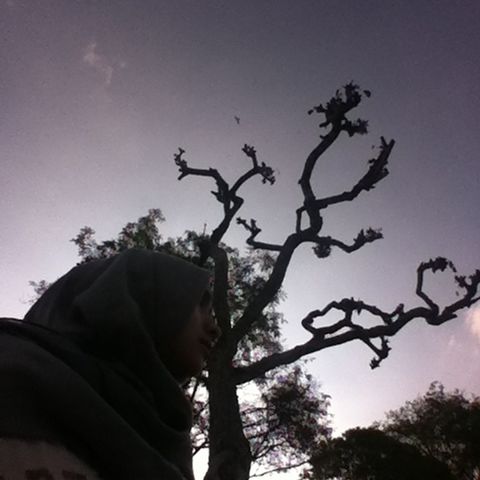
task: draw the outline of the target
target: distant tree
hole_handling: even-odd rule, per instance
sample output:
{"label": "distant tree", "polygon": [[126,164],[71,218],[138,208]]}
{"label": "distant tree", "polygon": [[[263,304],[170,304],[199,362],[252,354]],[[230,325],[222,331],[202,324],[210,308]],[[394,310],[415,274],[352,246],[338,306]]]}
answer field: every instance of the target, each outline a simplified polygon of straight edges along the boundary
{"label": "distant tree", "polygon": [[442,384],[434,381],[425,395],[407,403],[399,409],[388,413],[387,419],[379,425],[388,435],[402,442],[413,446],[424,455],[432,456],[446,465],[457,480],[477,480],[480,476],[480,398],[473,396],[469,397],[460,391],[446,392]]}
{"label": "distant tree", "polygon": [[460,391],[446,392],[442,384],[434,381],[424,396],[408,402],[399,409],[388,413],[385,421],[375,424],[370,428],[360,428],[349,430],[340,437],[321,442],[311,459],[311,468],[304,473],[304,478],[314,480],[430,480],[478,480],[480,476],[480,398],[473,396],[469,397]]}
{"label": "distant tree", "polygon": [[375,428],[357,428],[346,431],[341,437],[332,439],[324,443],[313,456],[311,462],[312,467],[310,471],[304,473],[303,478],[310,480],[455,480],[446,466],[432,456],[427,456],[421,453],[413,446],[402,442],[391,437],[384,432]]}
{"label": "distant tree", "polygon": [[[294,366],[303,356],[358,339],[375,352],[370,366],[375,369],[389,354],[388,339],[413,319],[422,318],[430,325],[439,325],[456,317],[458,311],[471,305],[479,299],[480,270],[469,277],[455,276],[461,294],[455,302],[442,308],[423,291],[424,273],[456,268],[445,258],[437,258],[421,264],[417,270],[416,293],[425,305],[406,310],[402,303],[389,312],[359,300],[348,298],[332,301],[321,309],[306,313],[300,324],[312,337],[301,345],[285,350],[280,341],[281,317],[276,310],[285,276],[295,250],[303,244],[311,244],[317,259],[327,258],[334,248],[351,253],[381,238],[381,231],[371,228],[362,229],[351,244],[321,233],[323,225],[323,211],[329,206],[354,200],[360,193],[372,190],[388,174],[387,163],[395,142],[381,139],[378,155],[369,161],[367,171],[351,190],[332,196],[318,197],[311,183],[313,171],[318,160],[344,132],[350,137],[367,132],[367,122],[361,119],[351,120],[347,117],[369,93],[351,82],[339,91],[326,103],[313,107],[308,114],[321,114],[320,128],[325,130],[318,143],[307,157],[299,181],[303,202],[296,210],[293,232],[279,242],[271,243],[258,240],[261,230],[254,219],[246,220],[236,216],[245,200],[240,196],[241,187],[253,177],[259,177],[263,183],[273,184],[275,180],[273,169],[258,160],[256,149],[246,144],[242,151],[252,164],[231,186],[216,168],[191,168],[185,157],[185,151],[181,147],[173,158],[180,171],[180,180],[190,176],[210,177],[217,187],[212,193],[223,208],[223,218],[211,232],[203,235],[188,233],[183,242],[163,241],[154,233],[161,214],[157,209],[136,223],[128,224],[116,239],[98,244],[94,241],[93,231],[86,226],[76,240],[83,261],[113,254],[125,248],[138,246],[188,255],[195,263],[212,268],[215,274],[214,293],[214,311],[222,333],[210,359],[206,373],[199,383],[204,382],[208,392],[208,424],[205,417],[206,403],[196,404],[200,417],[196,434],[209,449],[208,480],[246,480],[250,475],[250,467],[254,459],[271,463],[277,468],[293,463],[291,458],[276,456],[279,448],[284,452],[287,445],[296,448],[304,445],[303,459],[311,454],[310,449],[319,442],[310,441],[316,436],[327,437],[328,431],[316,418],[323,418],[328,399],[314,397],[308,385],[310,380]],[[249,234],[247,242],[251,250],[245,258],[221,243],[234,218]],[[261,390],[258,410],[242,405],[238,398],[239,389],[252,384]],[[324,317],[334,309],[344,317],[331,325],[314,326],[315,320]],[[372,327],[362,326],[361,319],[365,313],[377,319],[379,323]],[[265,434],[268,422],[276,428],[279,436]],[[193,385],[192,394],[200,391],[200,386]],[[311,411],[318,406],[321,413],[317,416]],[[301,460],[303,455],[298,450],[294,458]]]}

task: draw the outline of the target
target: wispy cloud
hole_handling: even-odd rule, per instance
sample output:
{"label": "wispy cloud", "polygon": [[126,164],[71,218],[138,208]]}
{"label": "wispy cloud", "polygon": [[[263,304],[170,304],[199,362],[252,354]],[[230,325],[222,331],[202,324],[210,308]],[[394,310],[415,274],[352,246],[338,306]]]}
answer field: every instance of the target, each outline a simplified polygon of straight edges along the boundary
{"label": "wispy cloud", "polygon": [[453,350],[457,348],[458,346],[459,345],[455,335],[451,335],[448,340],[448,342],[447,346],[449,350]]}
{"label": "wispy cloud", "polygon": [[469,310],[466,316],[466,322],[470,331],[472,335],[474,335],[480,343],[480,306],[475,306]]}
{"label": "wispy cloud", "polygon": [[117,63],[110,60],[104,55],[97,52],[97,43],[92,40],[85,48],[83,54],[83,62],[89,67],[95,70],[100,77],[105,86],[109,86],[112,82],[112,78],[116,68],[125,68],[126,64],[124,61]]}

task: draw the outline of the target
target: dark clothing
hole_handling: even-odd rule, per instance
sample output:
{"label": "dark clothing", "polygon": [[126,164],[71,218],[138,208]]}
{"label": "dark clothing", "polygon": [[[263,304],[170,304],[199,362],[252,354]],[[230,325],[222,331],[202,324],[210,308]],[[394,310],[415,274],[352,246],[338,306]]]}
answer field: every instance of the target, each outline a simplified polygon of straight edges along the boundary
{"label": "dark clothing", "polygon": [[163,364],[156,345],[181,330],[208,287],[210,273],[177,258],[144,250],[130,250],[109,259],[95,261],[76,267],[52,285],[27,314],[23,322],[3,320],[0,324],[0,437],[42,440],[64,446],[84,460],[106,480],[193,479],[190,442],[191,414],[190,405],[178,383]]}

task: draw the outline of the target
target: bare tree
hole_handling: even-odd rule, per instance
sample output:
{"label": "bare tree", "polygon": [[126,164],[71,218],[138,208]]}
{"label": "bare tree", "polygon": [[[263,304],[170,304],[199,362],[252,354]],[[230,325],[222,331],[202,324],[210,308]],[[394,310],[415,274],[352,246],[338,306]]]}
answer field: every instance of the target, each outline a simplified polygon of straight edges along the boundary
{"label": "bare tree", "polygon": [[[274,170],[258,160],[255,148],[245,144],[243,151],[253,165],[230,186],[218,170],[211,168],[191,168],[184,156],[186,151],[180,148],[174,159],[180,170],[179,180],[189,176],[211,177],[217,187],[212,193],[223,208],[223,219],[210,235],[203,236],[199,246],[201,253],[199,263],[204,265],[210,258],[214,263],[215,276],[214,293],[214,311],[223,333],[208,364],[209,424],[208,433],[209,467],[206,480],[245,480],[249,478],[252,459],[252,450],[246,436],[237,393],[239,386],[263,377],[273,370],[296,361],[306,355],[355,340],[361,340],[375,353],[370,366],[375,369],[390,351],[388,339],[414,319],[422,318],[430,325],[439,325],[455,318],[461,309],[469,307],[479,300],[480,270],[468,277],[455,276],[456,283],[462,293],[455,302],[442,308],[424,292],[423,287],[425,273],[456,269],[451,261],[440,257],[420,264],[417,270],[416,293],[422,304],[407,310],[402,303],[389,312],[359,300],[346,298],[332,302],[320,309],[309,313],[298,323],[312,335],[308,341],[287,350],[275,352],[242,365],[235,365],[233,361],[242,340],[256,325],[265,309],[277,298],[294,252],[302,244],[311,244],[316,257],[326,258],[334,247],[351,253],[381,238],[381,231],[370,228],[362,229],[351,243],[322,234],[323,210],[332,205],[352,201],[363,192],[371,191],[389,173],[387,167],[389,158],[395,143],[381,138],[378,155],[369,161],[366,173],[350,190],[328,197],[318,197],[312,184],[312,173],[319,159],[343,133],[351,136],[367,133],[367,122],[361,119],[351,120],[347,117],[370,92],[350,83],[337,92],[328,102],[314,107],[308,113],[321,115],[320,128],[325,131],[320,141],[307,157],[298,183],[303,194],[303,204],[296,209],[294,229],[282,242],[272,243],[258,239],[261,229],[255,220],[236,219],[248,232],[247,244],[253,249],[271,253],[274,259],[268,277],[257,288],[241,313],[233,320],[229,298],[229,258],[221,243],[244,201],[240,194],[241,187],[254,176],[260,176],[263,183],[274,184]],[[314,326],[314,321],[333,310],[340,311],[344,318],[327,326]],[[378,318],[378,323],[371,327],[362,326],[361,319],[363,312]]]}
{"label": "bare tree", "polygon": [[[307,157],[298,183],[303,195],[303,203],[293,212],[293,231],[282,241],[274,243],[260,240],[261,229],[255,219],[248,220],[236,216],[244,202],[240,192],[245,183],[254,177],[260,177],[263,183],[275,184],[274,169],[259,160],[253,147],[245,144],[243,151],[252,166],[230,186],[218,170],[213,168],[192,168],[185,158],[185,150],[180,148],[173,158],[180,171],[180,180],[190,176],[210,177],[217,188],[212,193],[223,208],[223,218],[210,234],[187,231],[184,237],[164,241],[156,225],[164,220],[161,210],[153,209],[136,222],[128,223],[116,238],[97,244],[91,227],[84,227],[74,240],[83,262],[112,255],[127,248],[140,247],[177,254],[214,270],[214,310],[222,334],[212,353],[206,372],[191,385],[190,392],[196,415],[194,434],[194,452],[209,448],[209,468],[205,480],[247,480],[253,461],[278,470],[297,465],[308,459],[312,449],[330,434],[327,418],[328,396],[315,394],[312,380],[297,364],[306,355],[358,339],[374,351],[371,368],[376,368],[388,355],[390,349],[388,339],[414,319],[422,318],[430,325],[439,325],[455,318],[460,310],[469,307],[479,300],[480,270],[468,277],[458,275],[452,262],[440,257],[421,263],[416,272],[416,292],[421,304],[408,310],[401,303],[390,312],[352,297],[335,300],[297,321],[312,337],[307,341],[285,351],[281,344],[281,315],[276,309],[282,294],[281,288],[294,251],[303,244],[312,244],[314,254],[321,259],[329,256],[334,247],[350,254],[383,237],[381,231],[369,227],[361,230],[351,243],[322,234],[323,212],[329,206],[355,200],[361,193],[371,191],[388,173],[388,161],[395,143],[381,138],[377,156],[368,161],[367,171],[350,190],[328,197],[318,197],[312,182],[312,174],[320,158],[344,132],[350,137],[367,133],[368,123],[363,119],[350,120],[348,116],[370,92],[350,83],[337,92],[328,102],[314,107],[307,113],[320,115],[322,135],[319,142]],[[455,302],[441,308],[423,289],[425,273],[441,271],[453,270],[459,294]],[[248,255],[243,257],[222,242],[234,219],[247,230]],[[252,382],[260,389],[260,397],[256,403],[239,401],[239,389]],[[342,314],[340,321],[316,327],[315,321],[332,311]],[[378,320],[373,327],[361,323],[365,314]],[[48,286],[45,282],[32,282],[37,295]]]}

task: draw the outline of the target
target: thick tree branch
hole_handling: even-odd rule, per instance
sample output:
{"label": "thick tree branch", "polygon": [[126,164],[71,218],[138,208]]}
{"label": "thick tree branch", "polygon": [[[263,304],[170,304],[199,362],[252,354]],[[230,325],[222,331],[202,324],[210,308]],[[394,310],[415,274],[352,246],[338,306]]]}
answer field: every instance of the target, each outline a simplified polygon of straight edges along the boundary
{"label": "thick tree branch", "polygon": [[[239,339],[244,335],[259,316],[262,310],[274,297],[281,285],[288,265],[295,249],[304,242],[315,242],[314,252],[321,258],[328,256],[333,245],[349,253],[357,250],[365,244],[381,238],[381,231],[370,229],[362,230],[352,244],[348,245],[330,237],[318,237],[322,224],[321,209],[331,204],[355,198],[361,190],[369,190],[389,173],[386,167],[389,156],[394,145],[393,140],[388,143],[382,138],[382,143],[378,157],[370,161],[371,165],[367,173],[350,192],[320,200],[316,199],[311,184],[311,177],[317,160],[332,144],[343,130],[350,135],[367,133],[367,122],[361,120],[351,121],[346,118],[346,114],[359,105],[363,94],[370,97],[370,92],[366,91],[361,92],[357,85],[350,83],[340,91],[325,105],[319,105],[308,112],[324,114],[325,119],[319,127],[330,127],[329,132],[323,136],[321,141],[307,157],[299,183],[304,196],[304,205],[297,210],[296,232],[290,235],[282,246],[255,240],[261,230],[253,219],[249,224],[243,219],[236,219],[251,233],[246,242],[254,248],[280,252],[270,278],[245,311],[243,316],[234,328],[235,337]],[[306,212],[310,220],[310,226],[302,231],[302,212]]]}
{"label": "thick tree branch", "polygon": [[[230,317],[230,309],[227,301],[229,284],[228,279],[228,258],[225,251],[221,248],[215,245],[210,247],[210,254],[214,261],[215,268],[214,285],[213,293],[214,291],[213,305],[216,319],[224,337],[226,340],[226,334],[231,330]],[[219,342],[223,342],[222,337],[220,337]]]}
{"label": "thick tree branch", "polygon": [[[385,312],[376,306],[367,304],[360,300],[346,299],[329,303],[324,309],[311,312],[302,321],[302,326],[312,334],[312,338],[305,343],[283,352],[274,354],[246,367],[237,367],[235,370],[236,384],[242,384],[263,375],[267,372],[279,366],[291,363],[306,355],[337,345],[343,344],[355,340],[361,340],[374,351],[376,356],[370,363],[372,368],[378,367],[381,361],[387,357],[390,349],[387,338],[394,335],[407,324],[416,318],[423,318],[429,325],[439,325],[456,317],[461,309],[469,307],[479,299],[480,269],[467,278],[459,276],[455,277],[458,287],[465,291],[463,295],[458,301],[446,306],[442,309],[422,291],[423,275],[428,269],[433,272],[442,271],[449,267],[455,271],[452,262],[440,257],[421,264],[417,270],[417,279],[416,294],[427,303],[428,307],[418,307],[405,311],[403,304],[398,305],[396,309],[391,312]],[[322,327],[314,327],[313,323],[316,318],[323,317],[333,310],[344,313],[342,319],[330,325]],[[354,322],[352,318],[354,313],[358,316],[364,312],[379,318],[381,323],[375,326],[367,328]],[[374,340],[380,341],[379,345],[373,344]]]}
{"label": "thick tree branch", "polygon": [[[301,243],[312,242],[316,244],[314,250],[317,256],[321,257],[328,256],[333,245],[349,253],[354,252],[366,244],[383,237],[380,231],[370,228],[365,231],[362,229],[355,239],[352,245],[348,245],[338,240],[328,237],[320,237],[308,231],[291,234],[287,239],[283,246],[279,248],[275,245],[265,244],[258,242],[249,243],[255,248],[263,248],[263,244],[270,250],[280,251],[275,264],[275,265],[268,280],[258,294],[252,300],[245,310],[241,318],[233,328],[232,331],[234,339],[239,340],[246,334],[265,307],[269,304],[282,285],[286,273],[292,256],[295,250]],[[254,222],[249,225],[241,218],[239,222],[252,232],[253,238],[260,230]]]}
{"label": "thick tree branch", "polygon": [[[438,325],[446,321],[456,317],[456,312],[461,309],[472,306],[475,303],[480,300],[480,287],[480,270],[477,269],[473,274],[467,277],[465,276],[455,276],[455,280],[459,289],[464,290],[464,296],[457,301],[445,307],[444,308],[441,315],[437,318],[433,318],[428,321],[429,324],[434,325]],[[448,267],[452,269],[455,273],[456,270],[453,264],[443,257],[438,257],[437,259],[429,261],[434,263],[433,265],[428,267],[434,272],[437,270],[443,270]],[[446,263],[445,267],[443,267],[443,263]]]}
{"label": "thick tree branch", "polygon": [[204,169],[194,168],[190,168],[187,162],[183,157],[185,150],[180,147],[178,153],[174,154],[174,159],[175,163],[179,168],[180,174],[177,180],[181,180],[189,175],[210,177],[215,180],[217,187],[217,192],[211,192],[217,199],[220,203],[224,204],[224,209],[228,210],[230,198],[229,197],[229,186],[217,170],[212,168]]}
{"label": "thick tree branch", "polygon": [[[341,132],[340,126],[333,126],[331,130],[312,151],[307,158],[305,164],[303,172],[299,182],[301,188],[304,196],[304,205],[301,212],[306,211],[310,219],[310,227],[318,232],[321,228],[322,224],[322,220],[318,209],[313,206],[315,198],[311,184],[311,177],[315,165],[320,156],[335,142]],[[302,223],[297,221],[297,228],[299,223]]]}
{"label": "thick tree branch", "polygon": [[243,338],[264,309],[273,299],[280,289],[286,274],[293,253],[298,246],[303,240],[303,236],[296,234],[291,234],[284,243],[280,250],[271,274],[258,294],[253,298],[245,309],[242,316],[232,329],[232,333],[234,340],[238,341]]}
{"label": "thick tree branch", "polygon": [[[238,195],[238,191],[243,184],[251,178],[258,175],[262,178],[262,183],[268,183],[273,184],[275,180],[273,169],[269,167],[263,162],[259,164],[257,158],[256,152],[254,148],[245,144],[242,150],[253,162],[253,167],[240,177],[231,188],[216,169],[211,168],[205,169],[190,168],[187,162],[183,157],[185,150],[180,147],[178,153],[174,154],[174,160],[180,171],[179,181],[189,175],[212,177],[215,181],[217,186],[217,191],[211,192],[223,206],[224,216],[220,223],[213,231],[209,239],[211,246],[218,245],[221,240],[228,229],[234,217],[243,204],[244,200]],[[205,249],[200,263],[204,263],[209,255],[208,249]]]}
{"label": "thick tree branch", "polygon": [[261,232],[261,230],[254,219],[251,219],[249,224],[245,219],[238,217],[237,220],[237,224],[243,225],[245,229],[250,232],[250,235],[246,241],[247,244],[251,246],[255,249],[259,249],[273,251],[279,251],[283,248],[281,245],[269,244],[270,243],[259,242],[255,240],[256,236]]}
{"label": "thick tree branch", "polygon": [[[320,124],[321,128],[330,127],[329,131],[306,159],[303,172],[299,181],[304,197],[304,206],[297,211],[297,224],[296,233],[290,235],[282,245],[256,241],[256,237],[261,231],[253,219],[249,225],[244,219],[237,219],[250,233],[247,243],[254,248],[280,252],[270,277],[261,290],[246,309],[242,317],[234,328],[236,341],[243,337],[265,307],[277,293],[280,288],[294,250],[302,243],[311,240],[311,234],[315,237],[315,253],[322,258],[333,245],[349,253],[380,237],[380,233],[371,229],[362,231],[351,246],[329,237],[317,237],[322,225],[320,210],[331,204],[352,199],[362,190],[369,190],[388,173],[386,166],[389,155],[393,147],[393,141],[387,144],[383,138],[380,155],[371,161],[371,165],[367,173],[352,190],[337,196],[321,200],[316,199],[311,186],[311,177],[318,158],[327,150],[343,130],[350,136],[367,133],[367,122],[360,120],[351,121],[345,116],[360,104],[363,95],[370,96],[370,92],[360,90],[356,84],[349,83],[325,105],[321,104],[311,109],[308,114],[316,112],[324,116],[324,121]],[[175,157],[175,161],[180,171],[180,179],[188,175],[208,176],[214,179],[217,185],[217,192],[212,192],[224,207],[224,218],[213,232],[202,253],[201,264],[210,254],[208,245],[213,247],[218,244],[229,227],[232,219],[243,204],[243,200],[237,193],[240,187],[250,178],[257,174],[262,177],[262,182],[274,184],[273,170],[263,163],[259,164],[255,149],[246,144],[242,150],[252,162],[252,168],[239,178],[231,189],[216,169],[191,169],[183,157],[184,151],[181,147]],[[302,211],[306,211],[310,219],[310,227],[302,232],[301,227]]]}
{"label": "thick tree branch", "polygon": [[383,137],[381,137],[380,153],[377,157],[370,160],[369,161],[370,166],[367,172],[350,191],[344,192],[340,194],[316,200],[315,199],[314,206],[319,209],[323,209],[331,205],[339,203],[353,200],[363,191],[368,191],[374,188],[377,183],[387,176],[389,172],[387,167],[390,154],[395,144],[394,139],[387,143]]}
{"label": "thick tree branch", "polygon": [[237,180],[232,188],[232,192],[236,192],[248,179],[256,175],[260,175],[262,178],[262,183],[270,183],[272,186],[275,182],[275,178],[274,173],[272,168],[268,166],[263,162],[259,165],[257,157],[255,148],[246,144],[245,144],[242,150],[253,162],[253,168],[246,173]]}
{"label": "thick tree branch", "polygon": [[[347,132],[350,136],[367,133],[367,122],[362,120],[351,121],[345,117],[349,112],[360,104],[362,97],[359,87],[352,83],[348,83],[342,90],[337,90],[336,94],[325,106],[321,104],[311,109],[308,114],[317,113],[324,115],[325,119],[320,125],[320,128],[330,127],[329,132],[325,135],[321,136],[321,142],[312,151],[307,158],[299,182],[304,198],[304,204],[301,211],[306,211],[310,221],[310,228],[317,233],[321,230],[322,220],[319,210],[314,203],[316,198],[311,185],[311,177],[316,163],[319,158],[335,141],[343,130]],[[297,211],[297,232],[301,227],[301,218],[299,218],[299,211]],[[364,91],[368,97],[370,92]]]}
{"label": "thick tree branch", "polygon": [[311,200],[307,202],[301,207],[296,210],[296,231],[301,231],[302,216],[308,207],[311,211],[324,209],[331,205],[354,200],[362,191],[368,191],[374,188],[376,184],[388,175],[388,160],[395,143],[394,139],[387,143],[383,136],[381,138],[380,154],[375,158],[369,160],[370,167],[367,172],[357,183],[351,190],[332,196],[321,199],[314,198],[312,193]]}
{"label": "thick tree branch", "polygon": [[354,240],[352,244],[348,245],[341,241],[328,236],[326,237],[315,237],[312,241],[317,244],[313,249],[317,257],[321,258],[325,258],[329,256],[331,251],[332,246],[339,248],[347,253],[351,253],[358,250],[366,244],[371,243],[384,237],[380,230],[369,227],[366,231],[362,229]]}
{"label": "thick tree branch", "polygon": [[380,325],[370,328],[365,328],[358,326],[345,332],[334,334],[344,328],[348,328],[350,324],[345,320],[341,321],[329,327],[334,332],[329,336],[324,337],[316,335],[310,340],[303,344],[283,352],[271,355],[247,367],[236,368],[235,377],[236,383],[240,385],[263,375],[269,371],[279,366],[292,363],[304,356],[336,345],[340,345],[357,339],[364,340],[388,336],[392,336],[400,330],[403,326],[414,318],[424,317],[425,319],[429,314],[430,310],[423,308],[417,308],[416,311],[410,311],[408,316],[405,315],[400,319],[390,325]]}
{"label": "thick tree branch", "polygon": [[437,257],[439,258],[429,260],[431,261],[421,263],[417,270],[417,277],[416,294],[425,301],[426,304],[433,310],[437,309],[438,311],[438,306],[428,296],[423,290],[423,286],[424,276],[425,271],[430,270],[434,273],[439,270],[443,271],[447,268],[451,268],[455,273],[456,271],[453,263],[442,257]]}

